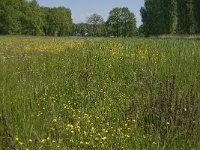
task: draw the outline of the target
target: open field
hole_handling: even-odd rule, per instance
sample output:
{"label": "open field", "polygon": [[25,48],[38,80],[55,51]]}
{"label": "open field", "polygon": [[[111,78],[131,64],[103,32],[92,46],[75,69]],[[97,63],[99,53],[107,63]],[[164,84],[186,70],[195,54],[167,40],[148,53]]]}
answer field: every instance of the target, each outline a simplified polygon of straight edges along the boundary
{"label": "open field", "polygon": [[2,36],[0,39],[0,149],[41,150],[79,150],[107,149],[119,150],[123,149],[128,150],[189,150],[191,149],[196,150],[200,149],[200,55],[200,41],[193,39],[136,39],[72,38],[28,37]]}

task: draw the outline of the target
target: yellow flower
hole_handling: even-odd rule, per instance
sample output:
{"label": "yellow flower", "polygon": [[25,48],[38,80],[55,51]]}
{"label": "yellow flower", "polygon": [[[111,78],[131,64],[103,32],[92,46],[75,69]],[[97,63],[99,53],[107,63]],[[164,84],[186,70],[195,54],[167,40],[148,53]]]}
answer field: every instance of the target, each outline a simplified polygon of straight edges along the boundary
{"label": "yellow flower", "polygon": [[85,130],[84,133],[85,137],[87,134],[87,132]]}
{"label": "yellow flower", "polygon": [[98,141],[100,139],[97,137],[95,137],[95,140]]}
{"label": "yellow flower", "polygon": [[95,133],[95,128],[93,126],[91,129],[92,134],[93,133]]}
{"label": "yellow flower", "polygon": [[45,143],[46,141],[46,139],[42,139],[41,143]]}
{"label": "yellow flower", "polygon": [[124,135],[128,138],[131,136],[128,135]]}
{"label": "yellow flower", "polygon": [[85,142],[86,145],[89,145],[89,142]]}
{"label": "yellow flower", "polygon": [[103,137],[100,139],[105,140],[107,139],[107,137]]}
{"label": "yellow flower", "polygon": [[108,131],[109,130],[103,129],[102,130],[102,131],[107,133]]}
{"label": "yellow flower", "polygon": [[67,124],[67,128],[73,128],[73,125],[71,124]]}

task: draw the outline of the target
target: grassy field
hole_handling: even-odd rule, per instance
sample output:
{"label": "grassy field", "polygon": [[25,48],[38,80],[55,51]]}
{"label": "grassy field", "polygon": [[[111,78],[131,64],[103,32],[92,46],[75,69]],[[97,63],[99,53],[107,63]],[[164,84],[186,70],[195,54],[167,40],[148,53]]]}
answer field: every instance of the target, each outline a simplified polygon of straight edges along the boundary
{"label": "grassy field", "polygon": [[200,40],[190,39],[138,39],[68,38],[29,37],[1,36],[0,42],[0,149],[39,150],[87,150],[100,149],[119,150],[123,149],[128,150],[200,150]]}

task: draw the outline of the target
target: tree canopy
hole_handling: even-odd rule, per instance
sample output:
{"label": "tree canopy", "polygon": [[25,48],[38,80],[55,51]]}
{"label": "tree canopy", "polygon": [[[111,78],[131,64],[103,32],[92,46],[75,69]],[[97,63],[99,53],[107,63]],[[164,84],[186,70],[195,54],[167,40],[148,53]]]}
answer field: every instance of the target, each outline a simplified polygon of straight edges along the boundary
{"label": "tree canopy", "polygon": [[25,0],[1,0],[0,3],[0,34],[10,34],[37,35],[54,35],[63,36],[71,34],[72,30],[72,22],[71,13],[70,9],[64,8],[65,7],[53,8],[44,8],[40,7],[36,0],[29,1],[29,2]]}
{"label": "tree canopy", "polygon": [[119,37],[119,36],[128,37],[135,35],[137,29],[136,26],[136,21],[135,16],[132,12],[131,13],[127,7],[122,7],[124,8],[114,8],[110,11],[109,16],[107,21],[107,25],[108,33],[111,35]]}
{"label": "tree canopy", "polygon": [[102,16],[98,14],[95,13],[91,15],[87,18],[87,25],[88,23],[91,27],[92,28],[91,35],[96,36],[103,36],[104,30],[104,21]]}
{"label": "tree canopy", "polygon": [[145,0],[145,2],[144,6],[140,10],[143,23],[144,31],[146,35],[171,34],[187,34],[200,33],[200,25],[199,27],[200,21],[200,0]]}

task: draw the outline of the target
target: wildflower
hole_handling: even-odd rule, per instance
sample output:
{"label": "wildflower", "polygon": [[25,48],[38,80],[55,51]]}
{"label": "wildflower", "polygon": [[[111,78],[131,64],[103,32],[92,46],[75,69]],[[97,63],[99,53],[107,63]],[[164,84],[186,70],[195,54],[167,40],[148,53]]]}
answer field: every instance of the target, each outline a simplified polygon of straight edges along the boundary
{"label": "wildflower", "polygon": [[67,124],[67,128],[73,128],[73,125],[71,124]]}
{"label": "wildflower", "polygon": [[95,137],[95,140],[98,141],[100,139],[97,137]]}
{"label": "wildflower", "polygon": [[102,131],[108,133],[108,130],[104,129],[102,129]]}
{"label": "wildflower", "polygon": [[87,134],[87,132],[85,130],[84,133],[85,137]]}
{"label": "wildflower", "polygon": [[17,137],[14,139],[17,141],[19,141],[19,138]]}
{"label": "wildflower", "polygon": [[29,139],[29,142],[32,143],[32,139]]}
{"label": "wildflower", "polygon": [[106,138],[108,137],[104,137],[100,139],[105,140],[108,139]]}
{"label": "wildflower", "polygon": [[42,139],[41,143],[45,143],[46,141],[46,139]]}
{"label": "wildflower", "polygon": [[128,138],[131,136],[128,135],[124,135]]}
{"label": "wildflower", "polygon": [[93,126],[91,129],[92,134],[93,133],[95,133],[95,128]]}
{"label": "wildflower", "polygon": [[80,126],[76,126],[77,129],[80,129]]}
{"label": "wildflower", "polygon": [[21,145],[25,144],[23,142],[19,141],[19,144]]}
{"label": "wildflower", "polygon": [[89,145],[89,142],[85,142],[86,145]]}

